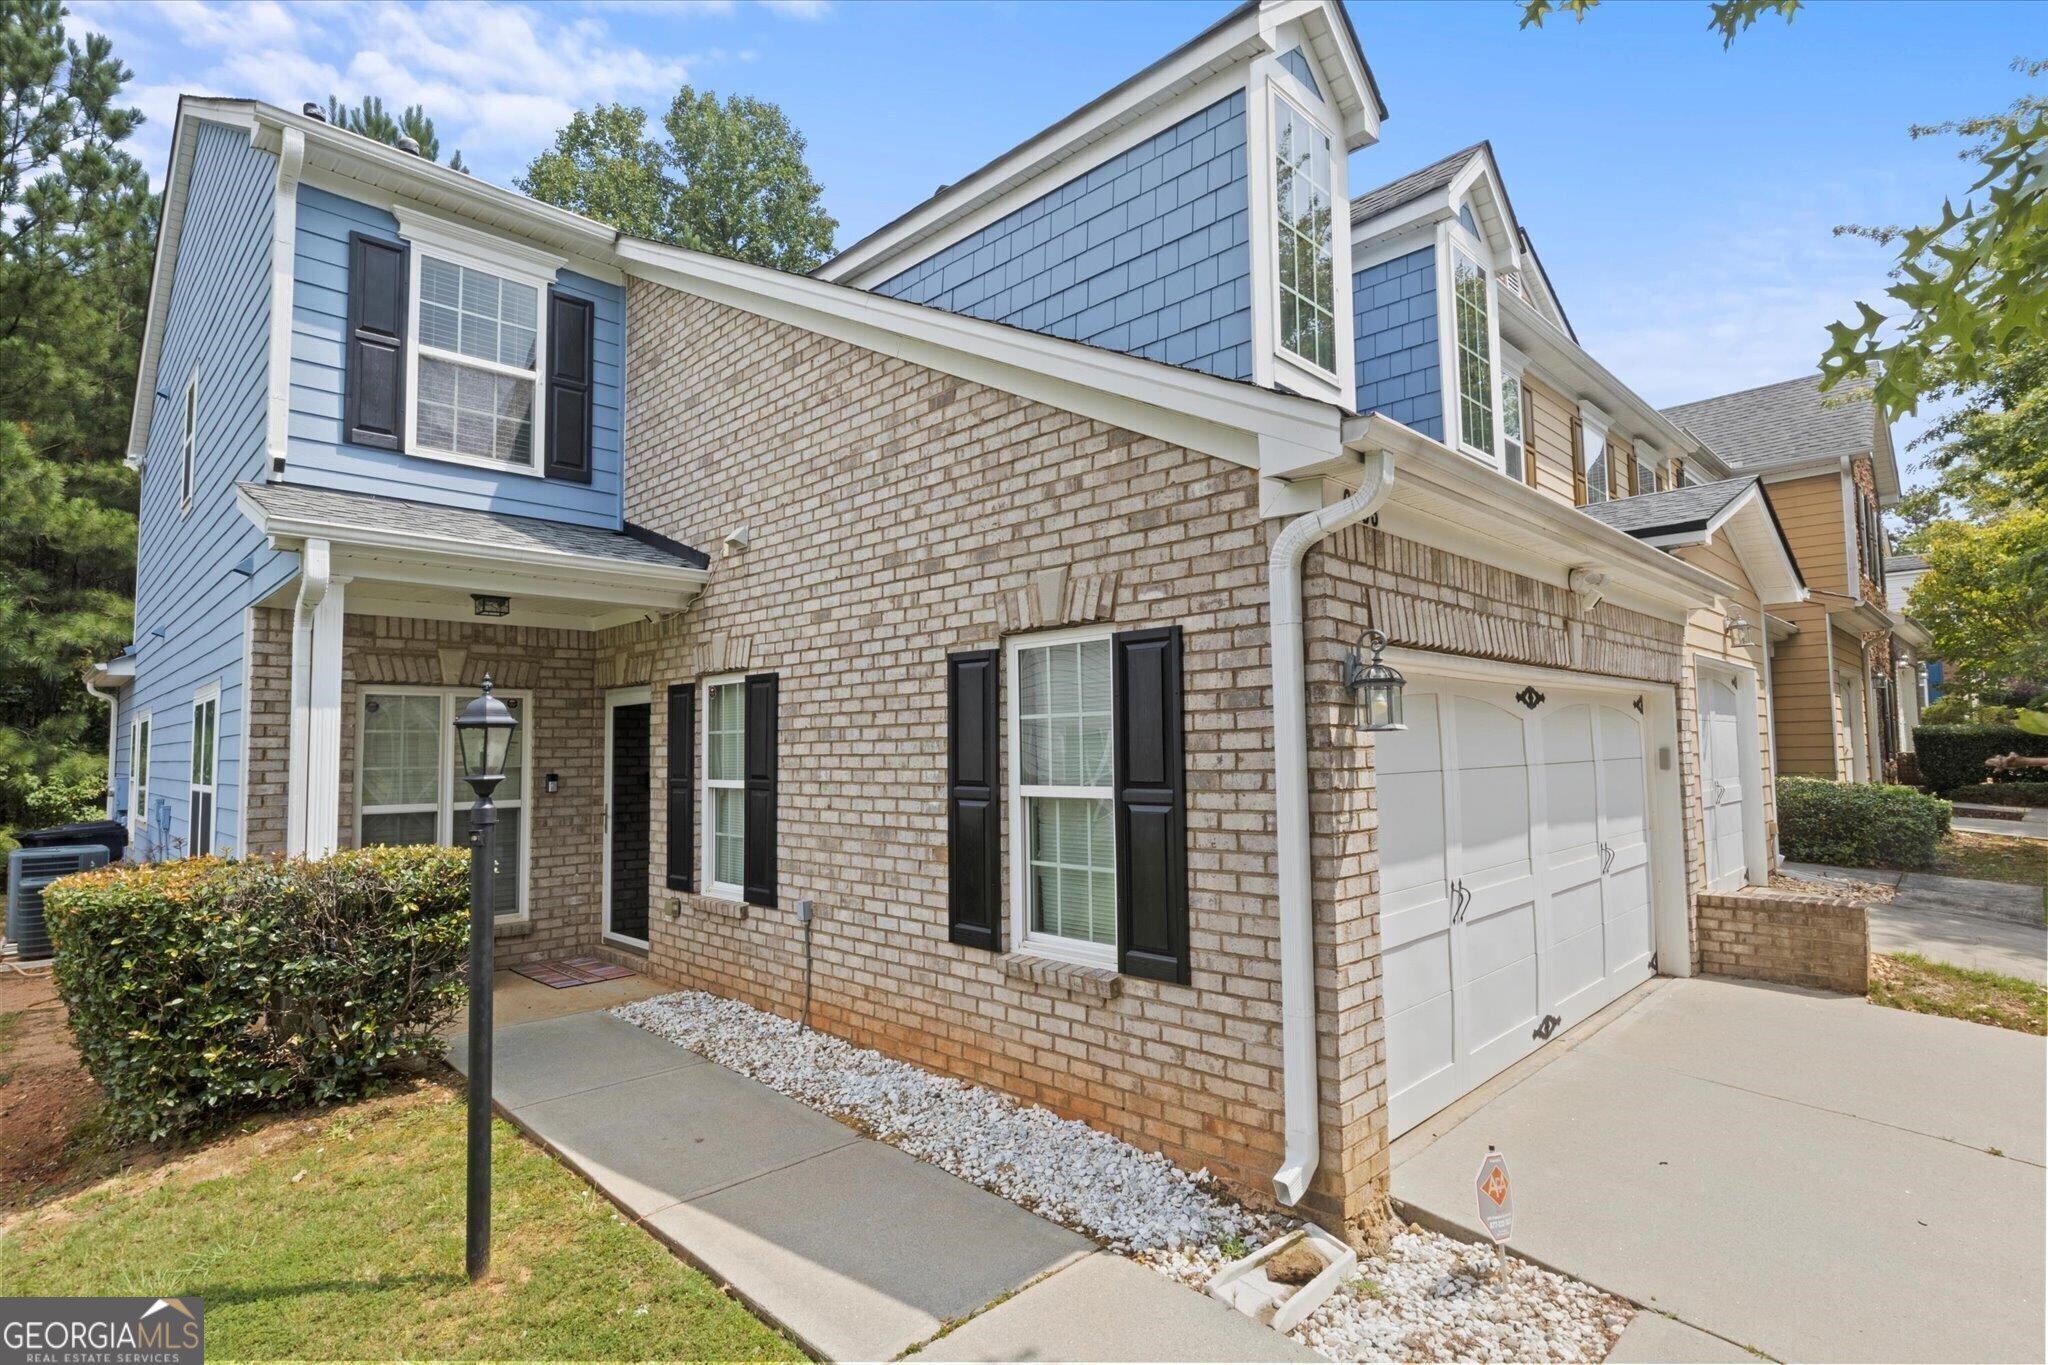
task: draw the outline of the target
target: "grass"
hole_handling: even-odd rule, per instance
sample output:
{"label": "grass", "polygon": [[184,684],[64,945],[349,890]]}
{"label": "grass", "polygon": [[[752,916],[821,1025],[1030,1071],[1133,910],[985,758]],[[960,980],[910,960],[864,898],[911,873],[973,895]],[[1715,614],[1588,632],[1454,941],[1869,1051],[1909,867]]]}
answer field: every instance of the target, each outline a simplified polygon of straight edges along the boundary
{"label": "grass", "polygon": [[1933,1014],[2040,1035],[2048,1034],[2048,990],[2035,983],[1990,971],[1969,969],[1929,960],[1917,953],[1873,956],[1873,978],[1867,996],[1873,1003],[1925,1014]]}
{"label": "grass", "polygon": [[440,1084],[418,1083],[405,1090],[346,1107],[260,1122],[170,1164],[115,1178],[17,1217],[6,1230],[8,1294],[203,1296],[209,1356],[232,1358],[802,1359],[797,1349],[627,1220],[589,1186],[501,1122],[495,1125],[493,1274],[474,1288],[463,1275],[464,1113],[459,1094]]}
{"label": "grass", "polygon": [[2006,836],[1982,834],[1958,830],[1944,838],[1937,848],[1937,862],[1931,871],[1939,875],[2048,887],[2048,842]]}

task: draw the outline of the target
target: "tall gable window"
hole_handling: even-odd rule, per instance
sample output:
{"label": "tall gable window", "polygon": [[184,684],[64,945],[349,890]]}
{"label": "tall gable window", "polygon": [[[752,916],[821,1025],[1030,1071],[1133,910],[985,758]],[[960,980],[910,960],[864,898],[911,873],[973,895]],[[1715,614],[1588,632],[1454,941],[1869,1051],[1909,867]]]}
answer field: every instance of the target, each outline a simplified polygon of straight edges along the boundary
{"label": "tall gable window", "polygon": [[1463,251],[1454,248],[1452,264],[1457,361],[1459,439],[1467,446],[1490,457],[1494,452],[1494,411],[1488,287],[1487,272]]}
{"label": "tall gable window", "polygon": [[1278,337],[1281,348],[1318,369],[1334,372],[1336,364],[1334,233],[1331,157],[1332,138],[1285,98],[1274,97],[1274,131],[1278,269]]}
{"label": "tall gable window", "polygon": [[487,463],[533,469],[539,402],[540,289],[538,285],[423,252],[419,252],[415,448]]}

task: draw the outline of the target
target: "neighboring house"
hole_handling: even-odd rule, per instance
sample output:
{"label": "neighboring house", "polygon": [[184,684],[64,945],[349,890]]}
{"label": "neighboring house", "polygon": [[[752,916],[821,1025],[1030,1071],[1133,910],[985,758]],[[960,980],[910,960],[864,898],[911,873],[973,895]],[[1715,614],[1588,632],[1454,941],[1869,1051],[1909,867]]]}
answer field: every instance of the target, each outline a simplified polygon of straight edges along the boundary
{"label": "neighboring house", "polygon": [[1942,696],[1943,662],[1928,656],[1933,643],[1925,628],[1906,614],[1912,589],[1931,568],[1926,558],[1916,555],[1895,555],[1884,558],[1887,604],[1897,624],[1895,642],[1900,653],[1895,666],[1897,700],[1900,714],[1902,751],[1914,752],[1913,728],[1919,723],[1921,710]]}
{"label": "neighboring house", "polygon": [[[636,239],[303,116],[250,101],[185,99],[178,114],[131,450],[144,479],[136,646],[99,679],[116,690],[115,768],[164,820],[157,849],[314,854],[359,843],[460,840],[467,819],[449,723],[488,671],[523,721],[504,816],[500,960],[600,951],[661,978],[794,1013],[808,988],[822,1028],[1058,1109],[1339,1225],[1382,1217],[1391,1138],[1655,973],[1690,974],[1694,894],[1768,874],[1770,672],[1754,640],[1765,608],[1801,595],[1765,495],[1627,390],[1572,342],[1483,151],[1412,215],[1464,320],[1436,326],[1442,413],[1358,414],[1361,341],[1392,322],[1374,215],[1344,231],[1345,151],[1371,143],[1383,110],[1341,5],[1251,4],[805,278]],[[1407,677],[1405,730],[1364,731],[1344,685],[1347,655],[1370,626]]]}
{"label": "neighboring house", "polygon": [[1900,496],[1899,471],[1890,432],[1865,390],[1823,395],[1818,374],[1664,409],[1667,416],[1711,446],[1739,473],[1763,478],[1810,590],[1809,600],[1774,610],[1772,667],[1775,694],[1778,771],[1848,781],[1887,781],[1907,734],[1897,701],[1898,619],[1888,606],[1882,512]]}

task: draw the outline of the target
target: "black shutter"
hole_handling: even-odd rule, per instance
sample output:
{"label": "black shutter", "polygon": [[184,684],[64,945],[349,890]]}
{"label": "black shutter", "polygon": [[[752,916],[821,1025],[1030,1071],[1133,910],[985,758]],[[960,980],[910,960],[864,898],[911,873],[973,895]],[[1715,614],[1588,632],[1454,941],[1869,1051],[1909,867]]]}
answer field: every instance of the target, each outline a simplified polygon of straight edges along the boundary
{"label": "black shutter", "polygon": [[745,903],[774,909],[777,904],[776,824],[777,820],[777,726],[778,682],[776,674],[749,675],[745,681],[745,817],[743,855]]}
{"label": "black shutter", "polygon": [[1120,632],[1112,637],[1114,730],[1113,761],[1116,876],[1121,971],[1130,975],[1186,984],[1190,981],[1187,880],[1185,786],[1180,628]]}
{"label": "black shutter", "polygon": [[409,270],[406,246],[351,232],[349,239],[349,259],[344,392],[344,437],[349,443],[389,450],[400,450],[403,438],[405,370],[404,363]]}
{"label": "black shutter", "polygon": [[545,476],[589,484],[592,477],[592,403],[594,372],[594,305],[589,301],[550,290],[548,295],[547,418]]}
{"label": "black shutter", "polygon": [[998,652],[992,649],[951,654],[947,662],[948,750],[947,783],[950,886],[949,899],[949,937],[953,943],[989,950],[1000,950],[1001,897],[999,868],[998,743]]}
{"label": "black shutter", "polygon": [[694,684],[672,684],[667,691],[668,750],[666,871],[665,884],[669,889],[694,892],[694,861],[696,814],[694,797],[696,688]]}

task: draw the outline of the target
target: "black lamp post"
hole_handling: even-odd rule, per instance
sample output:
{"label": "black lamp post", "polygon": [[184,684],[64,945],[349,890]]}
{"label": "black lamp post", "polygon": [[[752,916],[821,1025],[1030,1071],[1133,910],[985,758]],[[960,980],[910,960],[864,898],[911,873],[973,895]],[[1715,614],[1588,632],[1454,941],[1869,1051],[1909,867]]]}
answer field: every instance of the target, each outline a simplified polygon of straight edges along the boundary
{"label": "black lamp post", "polygon": [[490,796],[503,779],[511,737],[518,724],[508,707],[494,697],[491,677],[484,675],[481,695],[463,708],[455,723],[465,778],[476,797],[470,816],[469,837],[472,852],[469,972],[467,1222],[466,1263],[470,1281],[479,1281],[489,1269],[490,1152],[492,1073],[492,990],[495,902],[496,811]]}

